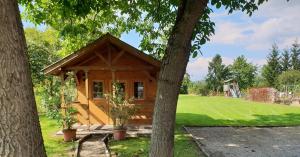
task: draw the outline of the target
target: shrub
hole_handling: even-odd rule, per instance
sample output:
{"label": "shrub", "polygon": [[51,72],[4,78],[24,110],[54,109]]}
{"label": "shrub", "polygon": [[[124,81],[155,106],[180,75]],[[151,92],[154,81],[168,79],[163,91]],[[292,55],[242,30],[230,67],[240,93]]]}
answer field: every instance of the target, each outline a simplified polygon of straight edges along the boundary
{"label": "shrub", "polygon": [[114,125],[115,129],[124,129],[129,119],[136,113],[138,109],[135,104],[133,104],[134,99],[130,99],[126,100],[125,97],[124,93],[121,89],[120,91],[120,87],[118,83],[113,83],[114,92],[112,95],[108,94],[107,93],[106,98],[109,102],[111,108],[110,109],[110,113],[109,113],[112,118]]}
{"label": "shrub", "polygon": [[[68,105],[67,106],[65,110],[65,113],[62,113],[58,114],[57,119],[60,125],[65,129],[71,129],[73,124],[77,122],[76,118],[74,117],[77,111],[77,110],[72,107]],[[63,110],[62,112],[64,112]]]}
{"label": "shrub", "polygon": [[281,87],[287,85],[296,85],[300,84],[300,71],[296,70],[290,70],[283,72],[280,76],[279,74],[278,81],[278,82]]}
{"label": "shrub", "polygon": [[189,94],[194,94],[203,96],[207,96],[209,93],[209,89],[207,88],[207,84],[203,81],[196,81],[198,82],[193,82],[190,84],[189,91],[188,90]]}

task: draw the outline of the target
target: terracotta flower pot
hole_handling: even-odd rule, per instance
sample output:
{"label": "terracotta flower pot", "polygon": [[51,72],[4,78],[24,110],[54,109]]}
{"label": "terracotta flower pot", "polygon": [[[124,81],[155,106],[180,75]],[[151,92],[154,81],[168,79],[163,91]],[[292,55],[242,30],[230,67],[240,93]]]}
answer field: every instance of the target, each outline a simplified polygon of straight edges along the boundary
{"label": "terracotta flower pot", "polygon": [[76,129],[64,129],[63,132],[64,136],[64,140],[65,142],[69,142],[75,140],[76,138]]}
{"label": "terracotta flower pot", "polygon": [[126,137],[126,129],[114,129],[113,131],[113,135],[115,140],[124,140]]}

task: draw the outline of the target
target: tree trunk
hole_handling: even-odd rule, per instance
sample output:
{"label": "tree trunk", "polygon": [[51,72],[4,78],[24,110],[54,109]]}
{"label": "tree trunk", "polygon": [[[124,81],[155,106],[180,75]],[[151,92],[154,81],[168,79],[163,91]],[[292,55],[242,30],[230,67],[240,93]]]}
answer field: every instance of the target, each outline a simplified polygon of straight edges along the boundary
{"label": "tree trunk", "polygon": [[170,36],[163,60],[160,72],[154,112],[153,127],[151,140],[150,157],[174,157],[174,132],[176,111],[179,91],[189,58],[190,54],[191,46],[192,35],[195,27],[207,4],[207,0],[182,0],[178,10],[176,21]]}
{"label": "tree trunk", "polygon": [[37,110],[34,98],[33,88],[26,51],[26,44],[19,11],[18,8],[17,0],[1,0],[0,3],[0,75],[0,157],[17,157],[21,156],[28,157],[42,157],[46,156],[41,132],[39,123]]}

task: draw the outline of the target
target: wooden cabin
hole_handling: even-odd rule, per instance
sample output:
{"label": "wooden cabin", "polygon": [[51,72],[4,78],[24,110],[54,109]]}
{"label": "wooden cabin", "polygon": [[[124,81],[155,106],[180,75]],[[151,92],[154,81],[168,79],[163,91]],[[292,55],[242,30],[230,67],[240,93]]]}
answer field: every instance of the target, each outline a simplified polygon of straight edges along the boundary
{"label": "wooden cabin", "polygon": [[[76,80],[77,102],[72,103],[78,112],[77,117],[80,124],[112,124],[112,121],[109,115],[110,106],[104,95],[112,92],[112,82],[116,81],[120,83],[127,99],[133,97],[135,101],[134,103],[140,106],[140,111],[128,122],[131,124],[151,124],[152,120],[157,84],[157,80],[161,62],[155,59],[113,36],[109,34],[106,34],[88,45],[45,68],[43,73],[58,76],[62,79],[62,87],[63,87],[67,72],[73,72]],[[64,94],[62,94],[62,108],[63,110],[66,106],[64,98]],[[62,93],[64,93],[64,88],[62,88]]]}

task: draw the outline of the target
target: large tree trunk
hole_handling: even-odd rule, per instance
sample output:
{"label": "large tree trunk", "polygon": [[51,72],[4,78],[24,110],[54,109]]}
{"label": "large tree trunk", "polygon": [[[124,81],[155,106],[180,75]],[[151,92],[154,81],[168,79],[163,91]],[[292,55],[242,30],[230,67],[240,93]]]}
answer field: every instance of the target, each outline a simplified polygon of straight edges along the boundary
{"label": "large tree trunk", "polygon": [[164,58],[163,59],[158,82],[158,86],[155,105],[154,114],[151,142],[150,157],[172,157],[174,154],[174,132],[177,103],[179,91],[189,58],[190,54],[191,46],[192,35],[195,27],[207,4],[207,0],[182,0],[178,10],[176,21],[169,39]]}
{"label": "large tree trunk", "polygon": [[42,157],[46,156],[41,132],[39,123],[37,110],[34,98],[33,88],[26,51],[26,44],[18,7],[17,0],[0,0],[0,76],[0,157],[18,157],[22,156],[27,157]]}

